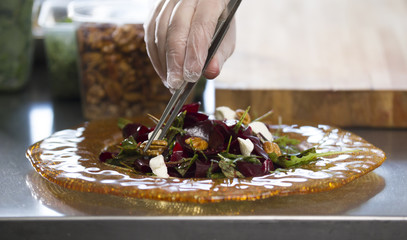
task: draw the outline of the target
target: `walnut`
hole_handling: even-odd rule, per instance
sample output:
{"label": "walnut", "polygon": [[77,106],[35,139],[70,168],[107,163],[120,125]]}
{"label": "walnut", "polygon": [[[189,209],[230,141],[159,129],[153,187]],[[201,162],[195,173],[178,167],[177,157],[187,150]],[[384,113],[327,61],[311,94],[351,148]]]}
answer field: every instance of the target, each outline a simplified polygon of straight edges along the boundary
{"label": "walnut", "polygon": [[134,102],[141,101],[143,99],[143,95],[140,94],[136,92],[128,92],[130,93],[125,93],[124,96],[123,96],[126,101],[130,102]]}
{"label": "walnut", "polygon": [[277,156],[281,156],[281,154],[282,156],[281,151],[277,143],[271,142],[267,141],[263,143],[263,148],[267,154],[271,153],[275,153]]}
{"label": "walnut", "polygon": [[208,147],[208,142],[201,138],[197,137],[191,137],[187,139],[186,138],[185,143],[190,145],[194,150],[203,151],[207,149]]}
{"label": "walnut", "polygon": [[120,46],[128,43],[137,35],[138,29],[135,29],[133,25],[129,24],[125,24],[127,25],[123,25],[120,27],[116,28],[116,30],[112,33],[112,37],[115,42]]}
{"label": "walnut", "polygon": [[123,90],[121,86],[118,82],[113,81],[109,81],[105,83],[104,87],[108,97],[109,97],[110,101],[114,103],[119,103],[122,97],[122,92]]}
{"label": "walnut", "polygon": [[[166,149],[168,144],[166,140],[153,140],[149,148],[145,153],[146,155],[151,156],[157,156],[162,154],[165,149]],[[146,145],[146,143],[145,142],[140,145],[141,150],[142,148],[143,150]]]}
{"label": "walnut", "polygon": [[[239,109],[235,111],[236,115],[236,119],[239,120],[240,120],[245,112],[244,110],[240,109]],[[243,124],[247,125],[251,122],[251,118],[248,112],[245,116],[245,117],[242,122]]]}
{"label": "walnut", "polygon": [[105,95],[105,93],[103,89],[100,85],[96,84],[89,89],[86,97],[86,101],[91,104],[95,104],[100,102],[101,100]]}

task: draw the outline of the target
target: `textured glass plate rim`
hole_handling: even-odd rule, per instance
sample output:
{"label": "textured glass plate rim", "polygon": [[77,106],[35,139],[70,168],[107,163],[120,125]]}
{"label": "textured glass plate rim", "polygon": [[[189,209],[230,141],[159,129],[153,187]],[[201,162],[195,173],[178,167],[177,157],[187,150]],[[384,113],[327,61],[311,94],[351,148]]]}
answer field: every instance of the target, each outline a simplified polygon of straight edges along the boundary
{"label": "textured glass plate rim", "polygon": [[[319,147],[330,151],[358,149],[360,151],[339,156],[338,167],[343,169],[333,170],[337,177],[327,176],[315,166],[320,161],[286,171],[275,172],[265,176],[245,179],[223,179],[219,180],[205,179],[185,179],[175,178],[163,179],[150,176],[138,175],[125,170],[101,163],[98,159],[99,153],[108,147],[120,142],[121,134],[116,125],[117,120],[99,120],[84,123],[76,128],[59,131],[47,138],[34,144],[27,149],[26,155],[35,169],[42,177],[63,187],[83,192],[91,192],[129,197],[169,201],[198,202],[242,201],[262,199],[274,196],[282,196],[296,194],[305,194],[335,189],[362,176],[380,166],[386,158],[385,153],[360,137],[344,130],[324,125],[312,126],[284,126],[283,131],[298,136],[304,145],[317,145],[308,141],[314,136],[305,135],[307,131],[318,131],[323,134],[324,142],[337,141],[333,144]],[[321,160],[328,165],[335,161],[328,157]],[[84,163],[91,164],[91,167],[82,167]],[[135,120],[145,123],[145,118]],[[57,162],[64,162],[63,166],[59,167]],[[64,157],[76,160],[60,160]],[[358,166],[353,168],[352,164]],[[335,136],[340,136],[336,140]]]}

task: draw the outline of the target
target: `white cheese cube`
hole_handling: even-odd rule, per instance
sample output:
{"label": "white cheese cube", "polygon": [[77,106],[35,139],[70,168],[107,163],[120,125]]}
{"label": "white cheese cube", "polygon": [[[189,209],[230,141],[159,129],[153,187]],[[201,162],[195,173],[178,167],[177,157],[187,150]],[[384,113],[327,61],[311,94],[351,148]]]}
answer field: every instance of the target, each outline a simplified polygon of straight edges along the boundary
{"label": "white cheese cube", "polygon": [[169,178],[167,166],[165,165],[164,158],[162,155],[159,155],[155,157],[151,159],[150,158],[149,165],[153,173],[158,177],[163,178]]}
{"label": "white cheese cube", "polygon": [[252,121],[249,125],[254,133],[259,134],[260,134],[265,137],[267,141],[271,142],[273,141],[273,137],[265,123],[257,121],[253,122]]}
{"label": "white cheese cube", "polygon": [[[158,138],[161,134],[162,130],[160,129],[159,129],[156,135],[153,140],[158,140]],[[148,139],[150,139],[154,131],[153,131],[149,133],[148,134]]]}
{"label": "white cheese cube", "polygon": [[251,139],[243,139],[238,137],[238,139],[240,150],[243,156],[250,156],[250,155],[254,148],[254,144],[249,140]]}
{"label": "white cheese cube", "polygon": [[225,106],[220,106],[222,107],[217,107],[215,110],[215,119],[218,120],[231,120],[235,119],[236,113],[235,111],[230,108]]}

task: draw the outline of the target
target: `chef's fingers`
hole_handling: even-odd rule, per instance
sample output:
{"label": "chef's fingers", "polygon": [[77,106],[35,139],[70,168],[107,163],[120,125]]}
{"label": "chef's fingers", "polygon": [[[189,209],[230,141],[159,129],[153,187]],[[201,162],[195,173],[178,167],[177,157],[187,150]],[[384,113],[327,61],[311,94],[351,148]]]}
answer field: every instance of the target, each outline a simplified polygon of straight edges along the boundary
{"label": "chef's fingers", "polygon": [[174,12],[175,8],[180,1],[178,0],[167,0],[164,4],[160,12],[157,17],[155,31],[155,42],[161,67],[163,74],[162,78],[168,87],[167,74],[167,69],[168,71],[167,64],[166,55],[168,50],[167,47],[167,39],[171,33],[168,33],[168,28],[170,24],[170,20]]}
{"label": "chef's fingers", "polygon": [[219,18],[221,14],[226,7],[229,1],[227,0],[199,0],[194,15],[191,21],[190,31],[188,36],[185,56],[183,71],[184,80],[191,82],[196,82],[199,78],[202,72],[202,71],[215,30]]}
{"label": "chef's fingers", "polygon": [[164,83],[165,84],[166,75],[166,71],[164,70],[159,58],[157,46],[155,42],[156,22],[157,17],[159,14],[163,6],[166,1],[162,0],[157,2],[151,14],[148,18],[144,25],[144,29],[145,33],[144,39],[146,44],[147,52],[150,58],[152,64],[157,73]]}
{"label": "chef's fingers", "polygon": [[233,18],[228,31],[224,38],[215,55],[211,61],[208,65],[205,71],[204,76],[208,79],[213,79],[217,77],[220,73],[224,63],[232,54],[234,52],[236,39],[236,27],[235,18]]}
{"label": "chef's fingers", "polygon": [[188,37],[190,32],[191,22],[197,7],[198,0],[181,0],[174,10],[170,22],[168,26],[166,44],[166,52],[167,74],[167,79],[169,87],[173,89],[178,89],[182,84],[184,80],[183,71],[183,67],[185,59],[185,54],[187,43]]}

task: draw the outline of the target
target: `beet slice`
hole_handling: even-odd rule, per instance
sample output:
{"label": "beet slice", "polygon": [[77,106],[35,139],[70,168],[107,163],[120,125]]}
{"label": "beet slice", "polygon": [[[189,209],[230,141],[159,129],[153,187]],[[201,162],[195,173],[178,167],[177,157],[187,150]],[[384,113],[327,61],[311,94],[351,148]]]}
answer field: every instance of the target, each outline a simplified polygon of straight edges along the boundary
{"label": "beet slice", "polygon": [[262,159],[259,159],[263,162],[265,159],[269,159],[269,158],[268,154],[265,151],[262,146],[262,142],[260,140],[257,136],[250,136],[246,138],[249,139],[250,139],[253,144],[254,144],[254,148],[252,154],[255,155],[262,157]]}
{"label": "beet slice", "polygon": [[152,130],[141,124],[135,123],[130,123],[125,126],[122,131],[122,134],[124,138],[127,138],[131,136],[139,143],[139,142],[143,142],[148,139],[148,133],[152,131]]}
{"label": "beet slice", "polygon": [[126,124],[124,128],[122,130],[122,134],[124,138],[129,138],[127,137],[133,136],[137,134],[138,134],[138,129],[140,128],[141,124],[135,123],[128,123],[130,124]]}
{"label": "beet slice", "polygon": [[271,173],[269,172],[275,170],[275,168],[272,161],[270,159],[266,159],[263,163],[263,175]]}
{"label": "beet slice", "polygon": [[246,177],[255,177],[264,175],[264,173],[263,164],[254,164],[252,163],[239,161],[238,163],[237,161],[237,170],[241,173]]}
{"label": "beet slice", "polygon": [[191,127],[195,125],[199,122],[204,121],[208,119],[208,116],[204,114],[196,112],[187,112],[184,119],[184,128],[188,128]]}
{"label": "beet slice", "polygon": [[170,162],[176,162],[180,161],[183,157],[184,159],[184,151],[174,151],[172,155],[171,154]]}
{"label": "beet slice", "polygon": [[202,160],[198,159],[195,164],[196,164],[195,175],[196,178],[206,178],[207,176],[208,171],[211,167],[212,164],[212,166],[211,173],[220,172],[220,170],[219,166],[217,162],[213,162],[209,160]]}
{"label": "beet slice", "polygon": [[113,159],[115,156],[115,154],[111,152],[105,151],[106,152],[102,152],[99,156],[99,160],[102,162],[106,162],[106,160],[111,159]]}
{"label": "beet slice", "polygon": [[186,111],[192,113],[197,113],[199,109],[200,105],[200,103],[198,102],[196,103],[186,104],[181,108],[180,112],[182,112]]}
{"label": "beet slice", "polygon": [[140,159],[136,159],[134,162],[134,168],[139,171],[145,173],[151,173],[152,171],[149,165],[150,158],[142,158]]}

